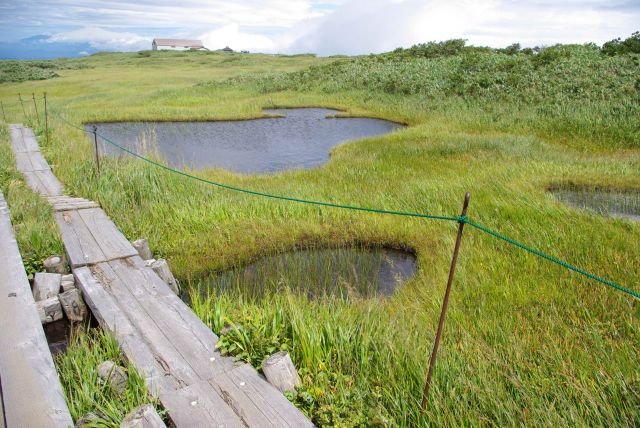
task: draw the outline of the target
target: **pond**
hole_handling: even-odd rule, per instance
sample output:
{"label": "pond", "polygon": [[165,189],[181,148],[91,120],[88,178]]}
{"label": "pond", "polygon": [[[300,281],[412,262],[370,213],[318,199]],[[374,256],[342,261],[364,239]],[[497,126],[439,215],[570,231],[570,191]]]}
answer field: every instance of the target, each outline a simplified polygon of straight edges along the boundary
{"label": "pond", "polygon": [[223,292],[236,289],[249,296],[259,297],[269,292],[280,292],[287,289],[314,298],[329,296],[344,298],[366,298],[392,295],[398,287],[414,275],[417,269],[416,257],[412,253],[392,249],[376,247],[348,247],[346,248],[311,248],[282,253],[262,258],[250,264],[227,271],[214,274],[200,285],[203,293],[210,291]]}
{"label": "pond", "polygon": [[[218,167],[240,173],[272,173],[291,169],[316,167],[328,161],[330,148],[345,142],[385,134],[403,126],[386,120],[367,118],[329,118],[340,111],[320,108],[304,108],[300,109],[281,109],[263,110],[268,114],[281,115],[285,117],[230,121],[188,122],[127,122],[95,124],[99,134],[137,153],[156,153],[162,156],[171,167],[182,168],[203,169]],[[126,155],[122,150],[100,140],[100,150],[104,153],[117,156]],[[91,132],[93,124],[87,124],[84,129]]]}
{"label": "pond", "polygon": [[568,205],[578,208],[592,210],[599,214],[619,218],[624,218],[636,221],[640,221],[640,193],[635,193],[616,191],[607,191],[580,189],[554,189],[550,191],[558,200]]}

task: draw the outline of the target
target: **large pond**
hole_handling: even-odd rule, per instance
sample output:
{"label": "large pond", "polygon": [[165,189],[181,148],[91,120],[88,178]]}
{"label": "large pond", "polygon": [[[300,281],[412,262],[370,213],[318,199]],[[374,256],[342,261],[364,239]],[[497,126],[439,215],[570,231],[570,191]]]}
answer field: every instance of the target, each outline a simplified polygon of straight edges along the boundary
{"label": "large pond", "polygon": [[200,285],[202,292],[223,292],[236,289],[249,296],[259,297],[269,292],[280,292],[286,290],[304,294],[311,298],[330,296],[342,298],[366,298],[391,295],[403,283],[413,276],[418,268],[415,256],[409,252],[377,247],[350,247],[348,248],[317,248],[303,249],[270,256],[260,259],[253,263],[213,275]]}
{"label": "large pond", "polygon": [[550,190],[557,199],[566,204],[578,208],[591,210],[601,215],[640,221],[640,193],[634,193],[615,191],[605,191],[581,189],[555,189]]}
{"label": "large pond", "polygon": [[[318,108],[280,109],[264,110],[266,114],[281,115],[285,117],[235,121],[184,122],[140,122],[96,123],[98,133],[113,141],[138,153],[154,152],[160,155],[173,167],[199,169],[218,167],[241,173],[271,173],[290,169],[315,167],[328,161],[330,148],[344,142],[388,133],[402,126],[396,123],[372,118],[331,118],[340,111]],[[100,141],[100,149],[111,155],[123,156],[127,154],[109,144]],[[86,130],[91,131],[94,124],[87,124]]]}

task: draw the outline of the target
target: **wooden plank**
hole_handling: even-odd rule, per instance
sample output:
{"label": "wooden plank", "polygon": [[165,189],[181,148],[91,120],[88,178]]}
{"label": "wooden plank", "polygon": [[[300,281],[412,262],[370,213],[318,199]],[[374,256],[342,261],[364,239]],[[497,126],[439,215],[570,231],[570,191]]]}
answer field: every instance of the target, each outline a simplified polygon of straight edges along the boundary
{"label": "wooden plank", "polygon": [[41,182],[40,178],[35,171],[28,171],[23,173],[28,186],[35,192],[40,194],[44,196],[48,196],[49,194],[48,190],[45,185]]}
{"label": "wooden plank", "polygon": [[17,126],[13,127],[15,125],[10,125],[10,136],[12,147],[15,152],[27,152],[22,135],[22,127]]}
{"label": "wooden plank", "polygon": [[313,427],[311,421],[282,394],[275,388],[259,376],[251,366],[244,364],[235,369],[220,375],[209,381],[216,388],[226,401],[243,420],[249,426],[264,427],[268,426],[279,427]]}
{"label": "wooden plank", "polygon": [[149,315],[164,332],[171,341],[175,343],[184,359],[190,364],[202,379],[208,379],[220,373],[231,370],[237,366],[233,359],[229,357],[224,357],[214,348],[218,338],[168,287],[150,268],[137,266],[132,262],[136,259],[141,260],[137,255],[133,260],[116,260],[109,263],[126,286],[130,288],[133,294]]}
{"label": "wooden plank", "polygon": [[84,202],[77,202],[68,204],[64,203],[56,203],[52,204],[53,211],[65,211],[85,209],[95,208],[99,208],[98,204],[92,201],[88,201]]}
{"label": "wooden plank", "polygon": [[33,167],[31,163],[31,160],[27,152],[21,152],[15,151],[16,166],[19,171],[23,173],[29,171],[33,171]]}
{"label": "wooden plank", "polygon": [[54,211],[60,211],[76,209],[99,208],[99,204],[93,201],[82,198],[63,195],[58,196],[51,196],[47,198],[48,202],[52,205]]}
{"label": "wooden plank", "polygon": [[22,143],[25,151],[39,151],[39,147],[35,136],[31,128],[26,128],[21,128],[22,138]]}
{"label": "wooden plank", "polygon": [[210,384],[204,380],[179,390],[166,393],[160,395],[161,402],[167,411],[174,425],[178,427],[223,427],[228,428],[243,427],[247,426],[243,421],[214,389]]}
{"label": "wooden plank", "polygon": [[98,208],[86,209],[77,212],[91,232],[105,257],[105,260],[110,260],[137,255],[137,251],[118,229],[115,225],[106,215],[102,209]]}
{"label": "wooden plank", "polygon": [[159,278],[152,268],[148,267],[143,259],[137,255],[127,259],[127,263],[134,266],[138,270],[140,277],[138,281],[147,291],[152,296],[161,303],[164,307],[169,308],[177,314],[182,319],[188,323],[194,335],[198,338],[202,345],[209,352],[215,352],[218,336],[198,317],[195,314],[169,287],[166,283]]}
{"label": "wooden plank", "polygon": [[27,152],[24,152],[29,159],[31,166],[32,170],[38,171],[41,170],[50,170],[50,166],[40,151],[31,151]]}
{"label": "wooden plank", "polygon": [[62,195],[63,191],[63,186],[60,182],[52,172],[51,170],[35,170],[33,173],[37,176],[43,185],[47,192],[45,196],[51,196]]}
{"label": "wooden plank", "polygon": [[61,233],[67,255],[67,259],[71,267],[74,268],[105,261],[106,259],[99,246],[81,218],[77,211],[66,211],[53,213]]}
{"label": "wooden plank", "polygon": [[149,392],[155,397],[159,396],[160,392],[166,389],[173,390],[184,385],[167,374],[159,361],[156,360],[146,342],[140,334],[103,286],[92,274],[88,267],[82,267],[73,270],[77,286],[81,291],[87,304],[103,329],[113,334],[129,361],[134,365],[145,378]]}
{"label": "wooden plank", "polygon": [[0,193],[0,313],[2,317],[2,328],[0,328],[0,375],[6,422],[8,427],[67,427],[73,424],[40,321],[9,219],[9,213],[4,199]]}
{"label": "wooden plank", "polygon": [[144,337],[145,342],[156,360],[161,360],[164,371],[177,380],[181,387],[195,382],[199,380],[198,376],[192,366],[185,361],[181,354],[183,349],[179,349],[179,342],[160,327],[149,315],[145,306],[140,304],[135,293],[130,290],[130,284],[124,284],[108,263],[104,262],[90,267],[92,274],[112,297],[122,314],[126,315],[133,328],[140,332],[140,336]]}

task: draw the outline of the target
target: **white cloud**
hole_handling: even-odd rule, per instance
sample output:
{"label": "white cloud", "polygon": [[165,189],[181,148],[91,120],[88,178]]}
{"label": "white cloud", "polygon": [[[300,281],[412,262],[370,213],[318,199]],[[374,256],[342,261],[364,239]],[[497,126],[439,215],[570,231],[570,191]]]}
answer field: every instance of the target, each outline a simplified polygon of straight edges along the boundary
{"label": "white cloud", "polygon": [[211,50],[220,49],[228,46],[235,50],[244,50],[264,52],[273,52],[276,48],[276,43],[271,39],[263,35],[252,34],[245,32],[241,32],[239,24],[229,24],[218,29],[201,34],[198,39],[202,40],[203,44]]}
{"label": "white cloud", "polygon": [[472,44],[500,47],[517,41],[529,46],[542,44],[595,42],[600,43],[615,37],[628,35],[635,30],[640,20],[640,7],[621,3],[594,0],[580,1],[567,0],[563,1],[541,0],[531,2],[503,0],[348,0],[334,12],[323,17],[309,20],[298,26],[306,29],[303,34],[289,44],[287,50],[291,52],[316,52],[322,55],[339,54],[359,54],[388,51],[400,46],[406,47],[417,43],[454,38],[466,38]]}
{"label": "white cloud", "polygon": [[74,43],[88,43],[93,48],[101,50],[111,50],[134,51],[146,49],[150,49],[151,45],[151,38],[128,32],[118,32],[110,31],[95,27],[84,27],[76,30],[54,34],[47,39],[47,42],[53,43],[57,42]]}

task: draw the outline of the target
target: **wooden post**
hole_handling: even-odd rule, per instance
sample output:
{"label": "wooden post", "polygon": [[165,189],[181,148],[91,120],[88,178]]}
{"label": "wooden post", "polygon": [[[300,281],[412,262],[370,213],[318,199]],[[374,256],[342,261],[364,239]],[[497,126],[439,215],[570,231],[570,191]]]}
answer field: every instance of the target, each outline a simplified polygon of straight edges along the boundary
{"label": "wooden post", "polygon": [[37,103],[35,97],[35,93],[32,93],[32,97],[34,105],[34,109],[35,111],[38,124],[39,128],[41,126],[40,122],[39,115],[37,107]]}
{"label": "wooden post", "polygon": [[5,123],[7,122],[6,117],[5,111],[4,108],[2,101],[0,101],[0,106],[2,109],[3,119]]}
{"label": "wooden post", "polygon": [[47,146],[49,143],[49,137],[48,118],[47,95],[46,92],[45,91],[43,96],[44,100],[44,105],[45,125],[45,130],[46,140]]}
{"label": "wooden post", "polygon": [[100,166],[99,153],[97,137],[97,126],[94,125],[93,128],[94,140],[95,152],[95,156],[98,175],[100,172]]}
{"label": "wooden post", "polygon": [[46,271],[50,273],[66,274],[68,273],[67,264],[64,256],[60,255],[53,255],[45,259],[43,263]]}
{"label": "wooden post", "polygon": [[[434,368],[440,341],[444,325],[450,292],[453,280],[459,252],[464,227],[465,221],[459,220],[458,232],[451,264],[440,317],[435,339],[428,372],[423,393],[421,407],[423,411],[426,409],[431,380]],[[465,196],[461,217],[466,217],[470,197],[470,193],[468,191]]]}
{"label": "wooden post", "polygon": [[294,391],[296,386],[301,385],[301,380],[294,365],[293,364],[289,354],[285,351],[280,351],[265,359],[261,366],[268,381],[281,392]]}
{"label": "wooden post", "polygon": [[22,94],[18,93],[19,99],[20,102],[22,107],[23,113],[23,115],[25,119],[25,121],[27,117],[23,102],[22,97],[21,99],[21,95]]}

